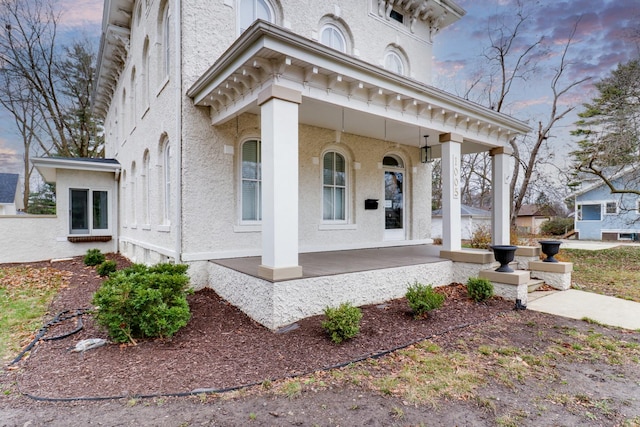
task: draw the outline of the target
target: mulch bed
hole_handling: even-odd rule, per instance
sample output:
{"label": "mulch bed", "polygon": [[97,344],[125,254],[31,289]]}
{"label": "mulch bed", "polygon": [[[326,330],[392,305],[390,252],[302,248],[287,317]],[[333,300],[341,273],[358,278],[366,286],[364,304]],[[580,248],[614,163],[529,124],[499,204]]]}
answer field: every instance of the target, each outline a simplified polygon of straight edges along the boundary
{"label": "mulch bed", "polygon": [[[323,316],[316,316],[299,321],[289,332],[274,333],[253,321],[210,289],[200,290],[189,297],[192,317],[189,323],[170,340],[142,340],[136,346],[111,344],[83,353],[69,352],[79,340],[90,338],[107,338],[106,333],[96,325],[90,315],[83,315],[84,329],[71,336],[57,341],[40,341],[28,357],[17,364],[20,368],[18,383],[20,391],[31,396],[52,399],[120,397],[189,393],[200,390],[222,390],[297,375],[347,363],[384,352],[461,327],[481,323],[513,309],[513,302],[497,298],[478,304],[468,299],[463,284],[436,288],[447,296],[444,306],[433,312],[425,319],[414,319],[404,298],[377,305],[362,307],[363,315],[360,334],[355,338],[339,345],[333,344],[320,326]],[[62,290],[51,306],[51,317],[59,311],[89,307],[92,295],[102,281],[93,268],[84,266],[81,258],[54,263],[54,268],[73,272],[70,285]],[[75,326],[75,320],[52,328],[48,335],[56,335]],[[128,260],[112,254],[120,269],[128,264]],[[31,263],[35,266],[52,265],[48,263]]]}

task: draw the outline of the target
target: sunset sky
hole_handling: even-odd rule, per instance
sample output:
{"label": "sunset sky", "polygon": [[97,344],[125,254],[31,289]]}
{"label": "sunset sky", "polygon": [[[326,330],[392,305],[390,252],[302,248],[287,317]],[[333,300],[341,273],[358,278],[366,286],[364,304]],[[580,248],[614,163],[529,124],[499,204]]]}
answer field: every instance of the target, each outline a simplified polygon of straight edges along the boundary
{"label": "sunset sky", "polygon": [[[634,42],[630,37],[632,30],[640,31],[640,0],[568,0],[564,1],[543,0],[536,2],[542,6],[536,8],[526,34],[532,41],[545,34],[545,43],[552,50],[558,53],[558,47],[565,43],[575,21],[580,18],[579,24],[569,56],[572,63],[567,74],[567,82],[589,76],[595,81],[605,76],[621,62],[626,62],[639,55],[638,39]],[[488,42],[488,30],[494,17],[514,8],[515,0],[456,0],[468,12],[461,20],[440,32],[436,37],[434,45],[434,61],[433,84],[458,95],[464,94],[467,78],[485,70],[486,61],[482,61],[482,53]],[[540,60],[540,71],[516,94],[511,99],[505,111],[521,119],[534,122],[545,117],[550,96],[548,89],[550,76],[557,61],[557,56],[552,55]],[[63,10],[60,35],[63,41],[70,41],[79,34],[84,34],[99,41],[101,27],[103,0],[57,0]],[[0,172],[20,172],[22,146],[5,112],[0,112]],[[564,100],[567,105],[580,105],[594,95],[592,84],[586,84],[571,92]],[[563,140],[563,144],[568,145],[568,131],[575,119],[575,114],[563,122],[556,133],[556,137]],[[534,0],[524,0],[530,6]]]}

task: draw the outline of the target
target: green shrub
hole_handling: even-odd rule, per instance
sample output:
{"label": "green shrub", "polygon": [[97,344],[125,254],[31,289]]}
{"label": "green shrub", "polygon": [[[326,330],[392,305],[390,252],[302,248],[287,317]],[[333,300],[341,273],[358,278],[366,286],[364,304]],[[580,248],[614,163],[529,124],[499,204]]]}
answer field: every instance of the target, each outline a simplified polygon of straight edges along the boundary
{"label": "green shrub", "polygon": [[83,261],[85,265],[90,266],[95,266],[100,264],[105,261],[105,257],[99,249],[89,249],[84,257]]}
{"label": "green shrub", "polygon": [[493,285],[488,279],[484,278],[476,278],[470,277],[467,282],[467,290],[468,296],[476,302],[480,302],[492,297],[494,293]]}
{"label": "green shrub", "polygon": [[99,275],[103,277],[108,275],[116,271],[116,262],[112,260],[106,260],[98,266],[96,270]]}
{"label": "green shrub", "polygon": [[491,232],[490,227],[484,226],[479,226],[473,231],[471,240],[469,245],[473,248],[484,249],[488,249],[491,243]]}
{"label": "green shrub", "polygon": [[425,315],[431,310],[439,308],[443,305],[445,299],[444,295],[434,291],[431,285],[425,285],[421,284],[416,281],[414,284],[409,286],[405,296],[411,309],[413,312],[415,317],[420,317]]}
{"label": "green shrub", "polygon": [[555,218],[548,221],[543,222],[540,226],[540,230],[542,234],[551,235],[562,235],[569,231],[574,229],[574,218]]}
{"label": "green shrub", "polygon": [[359,333],[359,329],[362,313],[360,309],[351,305],[350,303],[343,303],[337,308],[326,307],[324,311],[326,320],[322,322],[322,326],[327,332],[333,342],[338,344],[345,340],[355,337]]}
{"label": "green shrub", "polygon": [[112,340],[116,342],[135,342],[135,338],[159,337],[164,338],[173,336],[178,330],[186,325],[191,316],[186,296],[189,292],[189,279],[186,274],[187,265],[159,264],[150,268],[137,263],[130,267],[111,274],[94,295],[92,303],[98,307],[96,318],[98,323],[106,328]]}

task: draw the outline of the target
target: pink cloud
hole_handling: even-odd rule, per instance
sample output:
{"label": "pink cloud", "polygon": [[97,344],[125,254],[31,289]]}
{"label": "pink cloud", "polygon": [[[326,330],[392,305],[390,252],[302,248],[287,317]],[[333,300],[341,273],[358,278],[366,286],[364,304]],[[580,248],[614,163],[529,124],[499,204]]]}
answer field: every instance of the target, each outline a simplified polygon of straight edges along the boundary
{"label": "pink cloud", "polygon": [[102,20],[103,0],[60,0],[58,6],[62,12],[61,19],[61,24],[68,27],[99,26],[100,25]]}

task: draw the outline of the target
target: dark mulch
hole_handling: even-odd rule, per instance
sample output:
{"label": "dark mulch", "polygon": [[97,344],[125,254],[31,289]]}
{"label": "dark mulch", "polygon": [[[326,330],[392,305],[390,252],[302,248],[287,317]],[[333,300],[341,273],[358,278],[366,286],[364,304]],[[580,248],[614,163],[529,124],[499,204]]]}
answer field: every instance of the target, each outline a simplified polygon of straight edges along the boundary
{"label": "dark mulch", "polygon": [[[405,345],[464,326],[484,322],[512,309],[514,303],[497,298],[480,304],[468,300],[464,286],[453,285],[437,289],[447,295],[445,305],[425,319],[413,319],[404,298],[383,304],[364,307],[360,335],[340,345],[333,344],[321,327],[322,316],[316,316],[296,322],[298,327],[285,333],[275,333],[254,322],[209,289],[200,290],[189,297],[192,320],[170,340],[150,340],[139,342],[137,346],[112,344],[82,353],[69,352],[79,340],[89,338],[107,338],[105,332],[96,326],[91,316],[84,314],[84,328],[78,333],[58,341],[41,341],[29,357],[18,364],[21,368],[18,383],[21,392],[31,395],[48,398],[115,397],[160,394],[188,393],[198,389],[223,389],[296,375],[346,363]],[[74,272],[69,288],[63,289],[51,306],[51,315],[60,311],[89,307],[91,297],[102,281],[93,268],[84,266],[81,257],[53,264],[54,268]],[[74,326],[62,324],[50,330],[48,335],[55,335]],[[118,256],[110,256],[116,259],[120,269],[129,262]]]}

